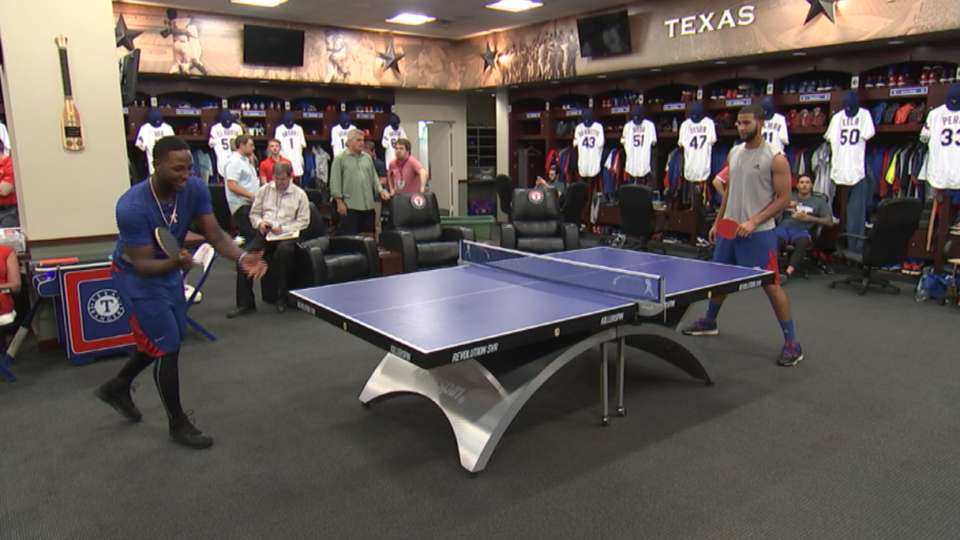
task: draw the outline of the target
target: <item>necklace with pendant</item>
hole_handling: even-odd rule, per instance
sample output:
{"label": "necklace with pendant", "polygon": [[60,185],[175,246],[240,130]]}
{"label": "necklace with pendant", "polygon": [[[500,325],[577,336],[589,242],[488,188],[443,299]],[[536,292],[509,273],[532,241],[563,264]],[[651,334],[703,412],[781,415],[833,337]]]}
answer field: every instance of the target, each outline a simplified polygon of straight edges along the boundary
{"label": "necklace with pendant", "polygon": [[172,212],[169,219],[168,219],[154,188],[153,178],[152,176],[149,180],[151,192],[156,203],[161,216],[168,229],[174,224],[177,223],[177,211],[178,199],[175,193],[174,202]]}

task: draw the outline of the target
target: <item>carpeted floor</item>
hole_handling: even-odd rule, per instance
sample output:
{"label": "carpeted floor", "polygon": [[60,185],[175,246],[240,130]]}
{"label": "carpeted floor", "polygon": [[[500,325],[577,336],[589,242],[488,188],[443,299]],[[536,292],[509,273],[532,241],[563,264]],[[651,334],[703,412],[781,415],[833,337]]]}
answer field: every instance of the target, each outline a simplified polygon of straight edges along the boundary
{"label": "carpeted floor", "polygon": [[658,360],[632,354],[627,365],[627,416],[599,428],[596,357],[584,356],[560,372],[523,409],[483,473],[472,479],[460,468],[452,433],[440,411],[424,399],[408,396],[383,401],[363,410],[356,397],[383,353],[297,311],[279,315],[265,305],[257,315],[231,322],[223,316],[233,303],[233,270],[220,262],[194,315],[222,339],[211,344],[192,336],[182,352],[183,399],[199,426],[217,438],[213,449],[193,452],[168,442],[164,416],[151,376],[141,376],[135,398],[146,418],[132,426],[93,397],[93,389],[117,370],[123,359],[107,359],[85,367],[72,367],[57,353],[39,354],[31,343],[21,353],[16,384],[0,383],[0,538],[738,538],[949,538],[960,528],[960,406],[960,356],[956,351],[960,310],[913,302],[912,293],[896,297],[828,290],[824,276],[787,285],[807,359],[794,369],[774,365],[782,336],[764,295],[755,290],[733,296],[721,314],[722,336],[701,340],[716,386],[706,387]]}

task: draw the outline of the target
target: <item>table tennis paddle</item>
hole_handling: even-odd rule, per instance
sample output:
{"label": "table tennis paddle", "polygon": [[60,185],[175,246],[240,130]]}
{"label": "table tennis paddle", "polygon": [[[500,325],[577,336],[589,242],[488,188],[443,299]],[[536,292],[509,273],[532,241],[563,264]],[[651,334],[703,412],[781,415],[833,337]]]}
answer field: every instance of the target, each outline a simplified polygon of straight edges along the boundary
{"label": "table tennis paddle", "polygon": [[163,253],[170,259],[175,259],[179,258],[179,253],[180,247],[177,240],[170,230],[164,227],[156,227],[154,231],[155,240]]}
{"label": "table tennis paddle", "polygon": [[739,225],[737,221],[727,218],[723,218],[718,221],[716,225],[717,234],[722,238],[730,240],[735,239]]}

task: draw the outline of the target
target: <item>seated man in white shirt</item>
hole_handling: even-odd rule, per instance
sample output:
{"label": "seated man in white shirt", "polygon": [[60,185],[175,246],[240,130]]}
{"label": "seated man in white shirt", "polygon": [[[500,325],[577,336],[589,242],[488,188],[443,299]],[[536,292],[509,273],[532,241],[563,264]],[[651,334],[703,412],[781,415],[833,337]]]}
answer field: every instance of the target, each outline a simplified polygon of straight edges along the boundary
{"label": "seated man in white shirt", "polygon": [[[264,259],[269,261],[270,270],[276,277],[278,296],[276,304],[276,310],[282,314],[287,308],[288,278],[292,266],[299,234],[310,225],[310,212],[309,201],[305,192],[291,182],[292,166],[284,162],[275,162],[273,166],[273,182],[266,183],[257,190],[249,214],[250,223],[256,231],[255,237],[246,248],[249,251],[259,251],[262,247]],[[244,276],[243,280],[238,279],[236,295],[237,309],[228,314],[229,319],[255,311],[255,303],[252,280]]]}

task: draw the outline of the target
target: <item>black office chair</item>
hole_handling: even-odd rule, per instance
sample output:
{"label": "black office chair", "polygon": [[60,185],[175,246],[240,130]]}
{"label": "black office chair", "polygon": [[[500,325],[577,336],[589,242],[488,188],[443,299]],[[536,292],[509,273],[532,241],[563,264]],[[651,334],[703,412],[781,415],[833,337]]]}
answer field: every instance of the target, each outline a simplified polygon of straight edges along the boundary
{"label": "black office chair", "polygon": [[498,175],[495,179],[495,188],[497,193],[501,211],[508,216],[511,216],[512,204],[512,195],[514,187],[514,183],[510,177],[505,175]]}
{"label": "black office chair", "polygon": [[900,264],[906,259],[910,238],[918,228],[923,206],[922,200],[911,198],[898,198],[882,200],[876,211],[873,226],[866,236],[843,233],[839,236],[863,240],[863,249],[862,253],[846,249],[840,251],[842,257],[859,265],[861,270],[857,275],[830,283],[830,288],[834,288],[838,285],[849,285],[857,288],[860,295],[864,295],[870,286],[876,286],[890,293],[899,294],[900,289],[890,284],[889,280],[876,277],[873,272],[877,268]]}
{"label": "black office chair", "polygon": [[232,216],[230,212],[226,197],[226,189],[225,184],[209,184],[208,187],[211,199],[214,215],[221,228],[231,234],[234,234],[236,230],[232,222]]}
{"label": "black office chair", "polygon": [[567,185],[563,198],[562,210],[563,220],[566,223],[574,223],[579,227],[583,219],[583,213],[589,201],[589,187],[586,182],[580,181],[575,181]]}
{"label": "black office chair", "polygon": [[620,229],[625,236],[624,247],[628,249],[634,249],[643,251],[647,250],[648,243],[655,230],[655,214],[653,205],[654,193],[650,188],[640,184],[627,184],[620,187],[617,194],[620,214]]}
{"label": "black office chair", "polygon": [[435,193],[398,193],[391,199],[390,228],[382,232],[380,236],[381,245],[387,249],[401,254],[404,273],[426,268],[456,265],[459,259],[459,241],[464,240],[474,240],[474,233],[472,229],[456,226],[442,226]]}
{"label": "black office chair", "polygon": [[500,237],[502,247],[537,253],[555,252],[580,248],[578,224],[563,222],[555,190],[531,189],[517,189],[513,192],[511,223],[501,224]]}

